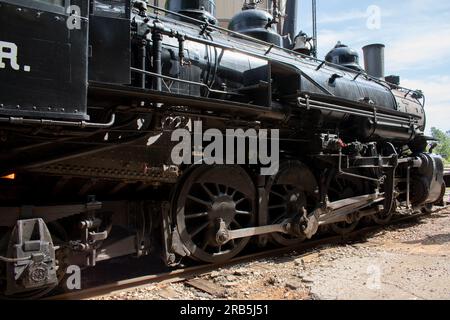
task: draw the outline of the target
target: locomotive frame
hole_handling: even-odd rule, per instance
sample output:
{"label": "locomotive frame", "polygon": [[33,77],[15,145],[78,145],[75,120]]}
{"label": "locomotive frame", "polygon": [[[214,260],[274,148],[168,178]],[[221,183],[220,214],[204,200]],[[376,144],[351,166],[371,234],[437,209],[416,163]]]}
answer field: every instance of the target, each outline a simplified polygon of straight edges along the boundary
{"label": "locomotive frame", "polygon": [[[421,210],[441,201],[445,190],[442,159],[426,152],[424,98],[417,92],[371,77],[367,74],[304,55],[235,31],[224,29],[211,24],[211,16],[203,20],[136,1],[116,0],[87,1],[73,0],[69,4],[79,6],[80,29],[67,29],[64,24],[73,14],[62,5],[1,0],[0,7],[0,38],[4,49],[1,62],[30,64],[28,71],[6,67],[0,70],[0,146],[2,150],[0,175],[14,179],[1,179],[0,236],[0,292],[13,297],[34,297],[47,293],[62,279],[66,265],[93,266],[100,261],[131,254],[139,256],[159,252],[168,265],[175,265],[186,256],[208,263],[227,260],[240,253],[252,239],[261,247],[270,241],[280,245],[290,245],[312,237],[325,225],[340,234],[350,232],[365,216],[380,224],[387,224],[399,204],[413,210]],[[206,128],[276,129],[280,131],[281,157],[278,174],[262,177],[258,165],[173,165],[170,160],[171,134],[175,129],[188,126],[194,120],[201,120]],[[30,30],[27,20],[37,22],[35,49],[37,57],[27,47],[30,43],[23,35]],[[58,48],[55,61],[49,61],[54,49]]]}

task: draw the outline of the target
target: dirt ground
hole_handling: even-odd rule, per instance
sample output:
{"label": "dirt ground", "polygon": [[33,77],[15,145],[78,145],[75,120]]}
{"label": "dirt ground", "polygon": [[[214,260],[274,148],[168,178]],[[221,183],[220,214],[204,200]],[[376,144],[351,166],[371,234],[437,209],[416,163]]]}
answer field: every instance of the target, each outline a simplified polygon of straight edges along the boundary
{"label": "dirt ground", "polygon": [[365,241],[343,246],[325,246],[309,252],[292,253],[283,257],[261,260],[246,264],[218,270],[189,281],[167,284],[152,285],[98,298],[98,300],[134,300],[165,299],[172,300],[183,299],[194,300],[227,299],[261,300],[344,299],[450,299],[450,208],[422,219],[418,222],[388,227],[373,235]]}

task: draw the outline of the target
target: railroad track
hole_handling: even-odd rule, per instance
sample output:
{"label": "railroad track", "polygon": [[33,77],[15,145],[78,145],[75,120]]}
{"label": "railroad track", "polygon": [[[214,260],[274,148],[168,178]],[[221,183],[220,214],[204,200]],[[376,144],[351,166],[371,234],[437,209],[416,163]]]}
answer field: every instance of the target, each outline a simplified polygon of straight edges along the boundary
{"label": "railroad track", "polygon": [[[148,285],[154,283],[166,283],[183,282],[198,276],[203,275],[218,269],[265,258],[272,258],[296,251],[307,251],[325,245],[346,243],[360,239],[374,232],[382,230],[390,226],[396,225],[424,217],[430,215],[422,213],[411,215],[400,215],[385,226],[370,226],[359,229],[345,236],[337,236],[325,237],[321,239],[308,241],[297,245],[275,249],[263,252],[238,257],[223,263],[195,266],[158,274],[154,274],[120,281],[68,293],[60,294],[45,298],[42,300],[82,300],[120,292]],[[450,207],[450,205],[438,208],[432,212],[437,213]],[[306,253],[297,257],[301,258],[309,255],[312,253]]]}

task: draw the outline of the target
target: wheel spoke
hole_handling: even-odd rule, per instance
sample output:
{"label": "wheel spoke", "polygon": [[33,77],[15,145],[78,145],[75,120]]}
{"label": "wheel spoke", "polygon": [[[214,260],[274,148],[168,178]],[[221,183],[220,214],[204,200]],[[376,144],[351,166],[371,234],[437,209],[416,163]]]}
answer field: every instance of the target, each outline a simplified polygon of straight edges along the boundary
{"label": "wheel spoke", "polygon": [[246,200],[246,198],[243,198],[235,202],[236,207],[237,206]]}
{"label": "wheel spoke", "polygon": [[204,250],[205,251],[209,245],[209,240],[206,240],[203,246],[202,245],[202,250]]}
{"label": "wheel spoke", "polygon": [[187,198],[193,201],[203,205],[208,208],[210,208],[211,207],[211,203],[203,200],[199,198],[195,197],[191,195],[190,194]]}
{"label": "wheel spoke", "polygon": [[277,216],[276,220],[272,221],[273,224],[280,223],[286,219],[287,217],[288,219],[288,215],[285,211],[282,215]]}
{"label": "wheel spoke", "polygon": [[339,192],[336,188],[332,187],[329,187],[329,191],[330,191],[335,194],[339,194]]}
{"label": "wheel spoke", "polygon": [[193,239],[196,235],[197,235],[207,227],[208,227],[209,223],[210,222],[207,222],[203,224],[196,229],[195,230],[195,231],[190,234]]}
{"label": "wheel spoke", "polygon": [[279,205],[269,206],[268,210],[269,209],[270,210],[275,209],[286,208],[286,204],[283,204]]}
{"label": "wheel spoke", "polygon": [[233,223],[240,229],[242,229],[242,227],[234,218],[232,222]]}
{"label": "wheel spoke", "polygon": [[189,219],[195,219],[203,217],[207,217],[209,213],[207,212],[201,212],[203,213],[199,213],[187,215],[186,216],[187,221]]}
{"label": "wheel spoke", "polygon": [[271,193],[282,199],[286,199],[286,196],[284,196],[281,194],[272,190]]}
{"label": "wheel spoke", "polygon": [[203,182],[201,185],[202,187],[206,192],[212,201],[213,200],[217,197],[209,190],[209,189]]}
{"label": "wheel spoke", "polygon": [[250,216],[251,214],[251,213],[247,211],[243,211],[237,210],[236,213],[236,215],[245,215]]}

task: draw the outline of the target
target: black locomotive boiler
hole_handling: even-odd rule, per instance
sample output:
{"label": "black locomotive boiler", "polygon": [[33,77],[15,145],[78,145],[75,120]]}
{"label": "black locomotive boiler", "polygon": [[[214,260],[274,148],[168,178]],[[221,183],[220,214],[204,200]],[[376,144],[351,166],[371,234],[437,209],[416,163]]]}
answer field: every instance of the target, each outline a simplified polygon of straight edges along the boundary
{"label": "black locomotive boiler", "polygon": [[[69,266],[94,267],[98,262],[122,256],[160,254],[168,265],[175,265],[185,257],[208,263],[225,261],[237,255],[251,242],[263,247],[269,243],[286,246],[311,238],[323,227],[342,234],[352,231],[363,218],[379,224],[387,224],[399,205],[414,210],[427,209],[444,197],[443,164],[441,158],[427,151],[429,138],[425,134],[425,114],[422,94],[368,75],[358,64],[358,56],[339,45],[325,62],[294,51],[285,37],[276,32],[276,19],[251,1],[232,19],[229,30],[217,27],[214,0],[169,0],[166,9],[155,7],[143,0],[0,0],[0,205],[0,295],[12,297],[37,297],[57,286]],[[256,130],[279,130],[279,155],[278,172],[269,176],[261,174],[262,164],[249,161],[239,165],[175,164],[171,156],[173,148],[172,133],[182,127],[192,133],[192,123],[202,122],[202,130],[214,128],[225,134],[227,129]],[[192,150],[193,156],[203,151]]]}

